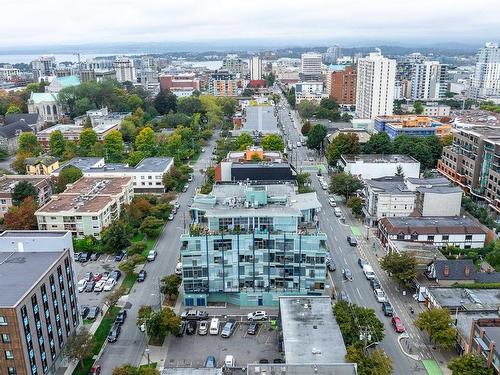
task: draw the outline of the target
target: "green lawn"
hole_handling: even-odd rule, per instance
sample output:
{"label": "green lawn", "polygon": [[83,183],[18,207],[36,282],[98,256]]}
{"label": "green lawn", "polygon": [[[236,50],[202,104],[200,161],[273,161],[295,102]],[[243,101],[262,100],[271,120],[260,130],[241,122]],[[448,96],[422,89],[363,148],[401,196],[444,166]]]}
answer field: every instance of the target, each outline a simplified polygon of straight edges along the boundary
{"label": "green lawn", "polygon": [[106,339],[112,325],[120,309],[121,308],[115,307],[110,308],[102,320],[94,335],[95,340],[95,344],[94,349],[92,356],[83,360],[84,367],[82,369],[81,365],[76,366],[78,367],[74,370],[73,375],[88,375],[89,372],[94,362],[93,356],[97,355],[100,351]]}
{"label": "green lawn", "polygon": [[154,363],[150,363],[149,365],[145,364],[138,367],[140,368],[149,368],[156,369],[157,365],[157,364],[155,361]]}
{"label": "green lawn", "polygon": [[132,273],[124,277],[121,287],[125,289],[125,294],[128,294],[132,288],[137,278],[137,274],[133,273]]}
{"label": "green lawn", "polygon": [[[156,241],[156,239],[147,239],[146,242],[146,249],[142,252],[141,256],[142,254],[145,258],[147,256],[150,250],[152,250]],[[140,242],[144,240],[144,234],[140,233],[137,233],[132,240],[132,242]]]}

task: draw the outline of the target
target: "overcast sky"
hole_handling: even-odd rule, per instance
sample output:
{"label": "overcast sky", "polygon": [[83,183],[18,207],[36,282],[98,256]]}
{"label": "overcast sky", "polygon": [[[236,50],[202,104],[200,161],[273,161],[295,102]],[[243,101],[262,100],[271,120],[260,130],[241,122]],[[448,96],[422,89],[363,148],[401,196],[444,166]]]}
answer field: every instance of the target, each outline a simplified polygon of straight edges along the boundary
{"label": "overcast sky", "polygon": [[500,39],[500,0],[264,0],[43,0],[1,0],[3,13],[0,24],[0,46],[6,47],[63,44],[183,41],[196,42],[266,39],[290,44],[315,41],[322,42],[406,41],[431,43],[436,42],[479,42]]}

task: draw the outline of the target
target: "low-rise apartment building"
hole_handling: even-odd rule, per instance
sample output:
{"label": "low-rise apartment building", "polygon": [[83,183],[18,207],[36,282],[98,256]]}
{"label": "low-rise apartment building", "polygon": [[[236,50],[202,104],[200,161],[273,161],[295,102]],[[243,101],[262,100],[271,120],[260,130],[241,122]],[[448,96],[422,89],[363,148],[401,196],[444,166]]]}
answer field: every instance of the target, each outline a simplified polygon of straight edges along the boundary
{"label": "low-rise apartment building", "polygon": [[461,187],[467,195],[471,195],[475,199],[483,200],[495,216],[500,218],[500,128],[485,126],[474,126],[469,128],[461,128],[453,131],[453,144],[443,148],[442,156],[437,165],[438,171],[455,184]]}
{"label": "low-rise apartment building", "polygon": [[387,115],[383,116],[377,116],[374,121],[374,129],[378,132],[386,132],[390,138],[393,139],[401,135],[423,137],[435,135],[441,137],[450,134],[451,130],[451,124],[444,124],[427,116],[403,115]]}
{"label": "low-rise apartment building", "polygon": [[384,154],[342,154],[340,159],[337,163],[337,168],[341,171],[349,173],[362,179],[371,179],[389,176],[395,176],[399,171],[406,177],[419,177],[420,169],[420,162],[408,155],[400,155],[394,154],[390,155]]}
{"label": "low-rise apartment building", "polygon": [[238,96],[243,89],[243,85],[242,80],[237,78],[236,75],[226,71],[221,70],[211,74],[208,83],[208,91],[210,95],[219,96]]}
{"label": "low-rise apartment building", "polygon": [[486,241],[487,231],[483,228],[479,222],[470,218],[460,217],[388,217],[380,219],[378,224],[379,232],[379,237],[384,245],[390,240],[424,242],[436,245],[441,248],[445,248],[449,246],[455,246],[463,249],[483,247]]}
{"label": "low-rise apartment building", "polygon": [[[37,134],[37,139],[40,144],[44,149],[48,150],[50,147],[50,135],[55,131],[60,131],[66,141],[77,142],[79,141],[81,132],[86,128],[82,125],[68,124],[56,124],[56,125],[40,131]],[[105,137],[112,131],[120,129],[121,121],[117,121],[112,123],[100,124],[93,127],[93,129],[96,133],[99,142],[103,142]]]}
{"label": "low-rise apartment building", "polygon": [[51,200],[41,207],[35,213],[39,230],[52,231],[64,230],[72,232],[75,237],[80,238],[88,235],[100,238],[101,231],[113,221],[119,217],[123,206],[130,203],[133,197],[132,177],[107,177],[83,177],[74,183],[67,185],[65,192],[52,196]]}
{"label": "low-rise apartment building", "polygon": [[190,210],[191,223],[189,231],[180,237],[181,247],[180,251],[183,273],[184,305],[205,305],[209,302],[225,302],[243,306],[277,306],[279,295],[323,295],[326,279],[325,259],[328,254],[325,234],[319,231],[317,213],[321,207],[315,193],[297,194],[292,183],[264,185],[240,184],[215,185],[210,195],[196,195]]}
{"label": "low-rise apartment building", "polygon": [[38,196],[37,200],[39,205],[47,203],[52,195],[53,191],[52,183],[50,177],[46,176],[37,176],[15,175],[4,175],[0,177],[0,217],[4,217],[8,210],[13,204],[12,195],[16,185],[22,181],[31,183],[38,192]]}
{"label": "low-rise apartment building", "polygon": [[56,374],[63,358],[61,353],[69,337],[73,333],[80,322],[75,280],[72,237],[69,232],[7,231],[0,234],[0,367],[2,374],[29,375],[52,375]]}

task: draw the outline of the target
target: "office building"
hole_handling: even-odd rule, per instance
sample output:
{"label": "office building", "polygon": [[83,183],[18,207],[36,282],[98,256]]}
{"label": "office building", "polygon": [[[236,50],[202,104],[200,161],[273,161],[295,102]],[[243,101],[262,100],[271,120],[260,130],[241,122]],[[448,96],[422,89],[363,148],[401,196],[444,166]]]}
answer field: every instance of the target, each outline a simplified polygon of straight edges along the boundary
{"label": "office building", "polygon": [[13,204],[12,195],[17,184],[21,182],[27,182],[33,185],[37,192],[37,201],[39,205],[43,205],[49,201],[53,191],[52,182],[49,176],[10,175],[4,175],[0,177],[0,217],[4,217],[8,210]]}
{"label": "office building", "polygon": [[476,99],[500,99],[500,49],[497,43],[486,43],[484,47],[480,49],[477,55],[475,69],[471,80],[469,96]]}
{"label": "office building", "polygon": [[136,82],[136,71],[133,60],[129,58],[125,57],[117,57],[113,63],[113,67],[115,71],[116,77],[117,82],[132,82],[132,83]]}
{"label": "office building", "polygon": [[374,129],[379,133],[383,132],[387,133],[390,138],[393,139],[401,135],[404,135],[414,137],[421,137],[434,136],[442,137],[451,133],[452,128],[451,124],[444,124],[439,121],[427,116],[405,115],[388,115],[384,116],[377,116],[374,120]]}
{"label": "office building", "polygon": [[309,52],[301,54],[301,64],[300,79],[304,81],[316,81],[320,80],[321,76],[322,62],[322,58],[321,54],[313,52]]}
{"label": "office building", "polygon": [[357,74],[356,99],[356,117],[361,118],[373,118],[380,115],[391,115],[393,112],[393,107],[395,83],[396,61],[391,59],[384,58],[379,50],[376,52],[370,53],[367,57],[358,59]]}
{"label": "office building", "polygon": [[186,96],[190,96],[196,90],[200,91],[201,87],[200,82],[195,73],[180,73],[178,74],[164,74],[159,77],[160,83],[160,90],[163,91],[169,90],[179,97]]}
{"label": "office building", "polygon": [[460,128],[453,132],[453,144],[443,148],[442,156],[437,165],[438,171],[454,183],[462,188],[465,193],[485,202],[490,210],[496,217],[500,217],[500,131],[497,127],[481,126],[473,126],[469,128]]}
{"label": "office building", "polygon": [[140,64],[138,74],[138,78],[140,83],[146,90],[155,91],[159,89],[159,71],[158,66],[155,59],[151,57],[145,56],[140,59]]}
{"label": "office building", "polygon": [[413,70],[410,83],[411,90],[410,91],[410,98],[414,100],[435,100],[444,98],[447,90],[448,80],[447,72],[448,66],[437,61],[427,61],[420,63],[413,64]]}
{"label": "office building", "polygon": [[0,343],[0,370],[5,374],[27,375],[36,374],[56,374],[63,358],[61,353],[70,336],[79,324],[79,310],[75,287],[75,273],[73,263],[73,248],[71,232],[5,231],[0,236],[0,321],[0,334],[2,339]]}
{"label": "office building", "polygon": [[334,45],[333,47],[329,47],[326,52],[326,53],[323,54],[323,60],[325,64],[337,64],[337,61],[342,57],[341,48],[339,45]]}
{"label": "office building", "polygon": [[324,86],[322,81],[300,81],[295,84],[295,94],[296,102],[298,105],[301,101],[306,100],[319,104],[322,98],[329,97],[323,91]]}
{"label": "office building", "polygon": [[71,231],[76,238],[82,238],[89,235],[100,239],[101,231],[113,221],[119,217],[124,205],[129,204],[133,197],[133,177],[109,177],[83,177],[74,183],[68,184],[64,192],[53,196],[49,202],[39,208],[35,213],[39,230],[50,231],[58,230]]}
{"label": "office building", "polygon": [[248,69],[248,64],[236,54],[229,54],[223,59],[223,63],[221,69],[226,71],[231,74],[240,79],[244,78],[247,73]]}
{"label": "office building", "polygon": [[13,65],[5,64],[1,66],[0,67],[0,82],[8,82],[13,81],[19,77],[21,73],[20,69],[14,68],[11,66]]}
{"label": "office building", "polygon": [[426,242],[437,246],[444,249],[449,246],[454,246],[462,249],[479,248],[484,246],[486,240],[487,232],[477,220],[466,217],[457,216],[453,217],[441,217],[386,217],[379,220],[378,224],[379,232],[379,237],[384,245],[390,240],[399,240],[421,242]]}
{"label": "office building", "polygon": [[259,56],[252,56],[249,61],[250,73],[250,80],[261,80],[263,75],[262,72],[262,61]]}
{"label": "office building", "polygon": [[34,80],[38,82],[42,78],[47,76],[51,76],[55,75],[56,65],[55,57],[51,56],[43,56],[37,59],[36,59],[31,62],[32,69]]}
{"label": "office building", "polygon": [[87,177],[103,178],[107,176],[112,177],[129,177],[133,178],[133,184],[134,194],[157,193],[165,193],[165,188],[163,181],[163,176],[172,168],[174,163],[173,158],[167,157],[157,157],[145,158],[138,163],[134,168],[127,164],[121,163],[105,163],[104,158],[100,157],[77,157],[67,161],[61,165],[61,167],[52,172],[52,176],[58,176],[62,169],[69,165],[73,166],[81,170],[83,175]]}
{"label": "office building", "polygon": [[326,77],[326,92],[331,98],[336,100],[339,105],[344,106],[348,106],[355,105],[356,101],[356,96],[357,74],[352,66],[338,65],[331,66]]}
{"label": "office building", "polygon": [[447,105],[436,103],[438,102],[428,102],[423,105],[424,110],[422,114],[423,116],[438,117],[449,117],[450,115],[451,107]]}
{"label": "office building", "polygon": [[349,173],[362,179],[370,179],[379,178],[387,176],[395,176],[399,169],[405,177],[419,177],[420,163],[411,156],[406,155],[368,154],[360,154],[356,155],[342,154],[337,164],[337,168],[344,172]]}
{"label": "office building", "polygon": [[190,209],[191,224],[188,231],[180,237],[181,247],[180,252],[183,269],[184,302],[186,306],[196,305],[201,306],[213,301],[226,302],[242,306],[277,306],[279,295],[320,295],[324,292],[326,277],[325,259],[328,254],[325,234],[319,231],[317,213],[321,206],[315,193],[297,194],[292,183],[261,184],[216,184],[209,195],[196,195]]}

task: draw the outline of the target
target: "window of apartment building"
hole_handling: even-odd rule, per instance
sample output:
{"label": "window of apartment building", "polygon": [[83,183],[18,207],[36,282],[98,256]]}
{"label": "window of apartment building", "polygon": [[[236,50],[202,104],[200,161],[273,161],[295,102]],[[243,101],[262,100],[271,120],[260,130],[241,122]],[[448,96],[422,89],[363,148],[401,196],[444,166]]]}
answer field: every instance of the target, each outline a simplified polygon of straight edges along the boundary
{"label": "window of apartment building", "polygon": [[2,343],[9,343],[11,342],[10,335],[5,333],[3,334],[2,335]]}
{"label": "window of apartment building", "polygon": [[219,230],[227,230],[228,228],[228,226],[232,226],[233,222],[233,219],[231,218],[220,218],[219,221]]}
{"label": "window of apartment building", "polygon": [[8,367],[8,369],[7,374],[10,375],[17,375],[17,371],[15,367]]}
{"label": "window of apartment building", "polygon": [[98,217],[96,216],[92,216],[92,220],[98,220]]}
{"label": "window of apartment building", "polygon": [[0,316],[0,326],[6,326],[7,324],[7,318],[3,316]]}
{"label": "window of apartment building", "polygon": [[148,176],[148,179],[152,179],[152,176]]}
{"label": "window of apartment building", "polygon": [[397,235],[397,239],[400,240],[404,240],[405,237],[404,233],[400,233],[398,234]]}
{"label": "window of apartment building", "polygon": [[55,220],[58,218],[56,217],[50,217],[51,220]]}
{"label": "window of apartment building", "polygon": [[449,235],[443,235],[442,238],[443,241],[449,241]]}
{"label": "window of apartment building", "polygon": [[0,202],[1,204],[5,205],[7,203],[6,199],[1,199]]}
{"label": "window of apartment building", "polygon": [[10,360],[14,359],[13,351],[9,350],[6,350],[4,351],[5,357],[7,360]]}
{"label": "window of apartment building", "polygon": [[465,238],[466,241],[468,241],[472,240],[472,235],[466,235]]}
{"label": "window of apartment building", "polygon": [[427,238],[428,241],[434,241],[434,235],[428,235]]}

